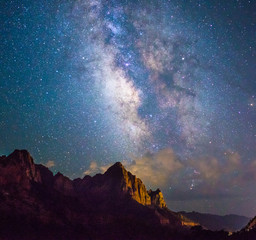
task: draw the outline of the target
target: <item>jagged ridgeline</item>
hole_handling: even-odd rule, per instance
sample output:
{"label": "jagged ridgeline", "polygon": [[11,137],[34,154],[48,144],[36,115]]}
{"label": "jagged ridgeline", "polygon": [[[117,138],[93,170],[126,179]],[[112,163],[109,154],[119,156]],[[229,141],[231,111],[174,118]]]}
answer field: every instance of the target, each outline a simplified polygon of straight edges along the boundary
{"label": "jagged ridgeline", "polygon": [[167,208],[163,195],[159,189],[155,191],[147,189],[141,180],[125,169],[123,165],[118,161],[103,174],[98,174],[92,177],[88,176],[72,180],[59,173],[55,175],[43,165],[35,164],[30,154],[25,150],[15,150],[11,155],[0,157],[0,239],[82,239],[176,239],[219,239],[231,239],[226,232],[212,232],[199,228],[198,224],[190,220],[181,214],[175,213]]}

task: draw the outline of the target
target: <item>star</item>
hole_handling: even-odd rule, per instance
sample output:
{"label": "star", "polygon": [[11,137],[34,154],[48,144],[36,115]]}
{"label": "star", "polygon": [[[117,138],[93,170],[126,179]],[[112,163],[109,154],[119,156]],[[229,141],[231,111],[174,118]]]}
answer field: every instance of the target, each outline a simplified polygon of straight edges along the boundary
{"label": "star", "polygon": [[[256,74],[254,68],[256,64],[255,55],[256,44],[254,35],[255,9],[252,1],[222,1],[218,4],[208,0],[199,2],[189,1],[120,1],[92,0],[43,2],[27,0],[18,8],[17,1],[5,1],[1,18],[3,25],[0,30],[2,38],[0,96],[0,131],[1,137],[0,152],[7,155],[17,148],[28,149],[36,161],[46,164],[53,160],[55,169],[70,177],[81,177],[93,160],[98,166],[111,164],[117,161],[124,161],[136,168],[136,175],[147,176],[146,171],[153,169],[152,176],[158,176],[163,192],[169,192],[170,185],[181,201],[175,203],[178,210],[184,210],[181,203],[186,198],[189,206],[186,210],[196,210],[190,190],[196,195],[204,211],[212,211],[215,201],[223,205],[227,214],[234,210],[229,206],[239,203],[237,199],[231,199],[229,195],[255,197],[255,191],[248,177],[253,166],[256,154],[255,124],[256,120],[255,109]],[[250,216],[253,202],[249,204],[242,204],[237,213]],[[230,195],[222,194],[234,181],[239,188],[230,190]],[[172,198],[167,196],[167,201],[173,206]],[[203,198],[207,198],[210,204],[205,204]],[[206,196],[208,189],[212,191]],[[184,192],[184,196],[180,196],[180,192]],[[216,207],[216,213],[221,210]],[[161,174],[154,174],[160,170]]]}

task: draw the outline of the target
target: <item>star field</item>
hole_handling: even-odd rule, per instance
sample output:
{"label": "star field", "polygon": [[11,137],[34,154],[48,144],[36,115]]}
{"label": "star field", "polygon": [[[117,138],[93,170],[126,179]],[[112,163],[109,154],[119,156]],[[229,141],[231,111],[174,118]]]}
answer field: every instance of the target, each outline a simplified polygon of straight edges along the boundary
{"label": "star field", "polygon": [[0,30],[1,41],[0,104],[0,154],[8,154],[18,148],[28,149],[36,161],[49,166],[53,172],[59,171],[72,178],[82,177],[84,173],[94,173],[117,161],[122,161],[148,185],[162,188],[170,208],[176,210],[194,210],[217,213],[236,213],[249,215],[256,212],[254,204],[256,195],[254,188],[256,177],[256,64],[256,1],[237,0],[225,1],[210,1],[206,0],[188,1],[164,0],[160,1],[76,0],[33,1],[29,0],[15,1],[1,1]]}

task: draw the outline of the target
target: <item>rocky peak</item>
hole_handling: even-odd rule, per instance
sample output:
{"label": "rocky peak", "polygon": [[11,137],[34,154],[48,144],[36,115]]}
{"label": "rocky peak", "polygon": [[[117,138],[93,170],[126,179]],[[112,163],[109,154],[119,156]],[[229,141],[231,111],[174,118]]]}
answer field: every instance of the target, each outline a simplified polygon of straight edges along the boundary
{"label": "rocky peak", "polygon": [[[156,191],[149,190],[148,192],[142,181],[130,172],[119,162],[110,167],[104,174],[98,174],[93,177],[86,176],[82,179],[71,180],[59,172],[54,177],[50,170],[42,165],[34,164],[33,159],[27,151],[23,150],[21,151],[17,150],[9,156],[0,158],[0,197],[6,201],[6,205],[0,204],[0,207],[7,207],[11,217],[14,214],[13,209],[21,213],[22,224],[24,216],[26,220],[31,218],[31,223],[34,223],[34,216],[44,224],[60,223],[60,230],[69,226],[80,226],[85,229],[89,226],[107,224],[106,227],[115,222],[118,224],[120,220],[124,219],[120,226],[126,229],[127,219],[136,228],[137,224],[142,223],[142,230],[144,231],[149,222],[154,227],[160,224],[172,227],[177,226],[182,226],[182,222],[179,216],[167,209],[161,192],[158,188]],[[30,222],[24,221],[26,227]],[[141,204],[149,207],[144,207],[139,204]],[[144,221],[148,223],[145,226]],[[16,216],[14,218],[16,224]]]}
{"label": "rocky peak", "polygon": [[26,188],[30,188],[30,184],[29,183],[30,181],[41,182],[41,178],[40,174],[37,170],[32,157],[31,156],[28,151],[24,150],[15,150],[14,152],[7,157],[3,158],[1,158],[0,165],[0,176],[1,174],[0,181],[3,185],[5,183],[3,182],[14,183],[18,183],[22,185],[22,186]]}
{"label": "rocky peak", "polygon": [[54,179],[53,174],[46,166],[40,164],[36,164],[36,169],[40,172],[41,180],[42,184],[46,186],[53,186]]}
{"label": "rocky peak", "polygon": [[1,157],[0,162],[0,184],[3,185],[10,183],[17,187],[22,187],[25,189],[31,189],[31,182],[36,182],[55,189],[65,195],[72,195],[76,194],[79,195],[87,192],[108,195],[111,193],[113,197],[119,197],[128,196],[139,203],[145,206],[156,206],[162,208],[167,207],[160,189],[155,191],[149,190],[148,192],[142,181],[134,175],[125,169],[125,168],[119,161],[113,165],[103,174],[98,174],[93,177],[86,176],[82,179],[72,180],[60,173],[57,173],[54,177],[51,171],[44,166],[35,164],[29,152],[25,150],[16,150],[7,157]]}
{"label": "rocky peak", "polygon": [[155,190],[157,191],[152,191],[151,188],[148,192],[149,195],[151,199],[151,205],[155,205],[160,207],[162,208],[167,207],[167,206],[164,199],[162,192],[161,193],[160,189]]}
{"label": "rocky peak", "polygon": [[7,157],[2,156],[1,159],[2,157],[1,165],[5,165],[3,166],[10,165],[25,165],[30,166],[34,164],[33,159],[30,154],[27,150],[17,150],[17,149]]}
{"label": "rocky peak", "polygon": [[161,208],[167,207],[166,206],[166,204],[164,200],[162,192],[158,189],[155,191],[149,190],[148,192],[142,181],[134,175],[127,171],[123,165],[119,162],[117,162],[108,169],[104,175],[115,179],[116,182],[120,183],[121,191],[125,193],[128,193],[132,198],[133,199],[140,203],[144,205],[150,205],[157,206]]}
{"label": "rocky peak", "polygon": [[112,186],[114,183],[115,187],[114,188],[122,194],[127,194],[134,200],[144,205],[150,205],[151,203],[149,195],[147,193],[145,185],[144,185],[140,179],[128,172],[120,162],[118,162],[113,165],[105,172],[104,177],[105,178],[112,180]]}
{"label": "rocky peak", "polygon": [[54,188],[60,192],[64,193],[66,195],[74,194],[74,189],[72,180],[70,180],[70,179],[59,172],[54,176]]}
{"label": "rocky peak", "polygon": [[110,167],[108,169],[105,173],[104,175],[107,176],[111,176],[113,178],[122,178],[126,173],[124,172],[127,172],[123,165],[122,166],[121,162],[117,162]]}

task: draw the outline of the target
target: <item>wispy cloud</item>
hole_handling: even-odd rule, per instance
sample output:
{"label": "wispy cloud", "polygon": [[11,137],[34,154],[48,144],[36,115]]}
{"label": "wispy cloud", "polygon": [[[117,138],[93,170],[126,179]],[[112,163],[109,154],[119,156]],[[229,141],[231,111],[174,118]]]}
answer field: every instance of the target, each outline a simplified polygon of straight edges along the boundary
{"label": "wispy cloud", "polygon": [[55,162],[51,160],[50,160],[44,165],[48,168],[51,168],[55,166]]}
{"label": "wispy cloud", "polygon": [[[225,152],[222,159],[212,156],[204,156],[187,160],[183,160],[178,157],[172,149],[168,148],[155,153],[147,153],[142,157],[136,158],[131,162],[123,161],[124,166],[133,174],[142,179],[142,180],[148,188],[160,188],[173,198],[177,200],[204,198],[213,199],[228,197],[238,195],[242,193],[244,187],[248,184],[256,180],[256,160],[245,165],[241,159],[241,156],[236,152],[229,151]],[[89,169],[83,173],[91,175],[101,172],[102,174],[110,165],[99,166],[96,162],[91,162]]]}
{"label": "wispy cloud", "polygon": [[174,175],[178,172],[184,167],[183,163],[179,160],[172,149],[164,149],[154,154],[148,152],[145,156],[136,159],[131,163],[124,162],[126,168],[134,174],[141,178],[144,183],[148,186],[156,188],[157,187],[164,187],[170,181],[170,177]]}
{"label": "wispy cloud", "polygon": [[90,164],[89,168],[85,171],[84,170],[84,175],[90,175],[92,176],[98,173],[103,173],[111,166],[109,165],[104,165],[100,166],[96,163],[98,162],[92,161]]}

